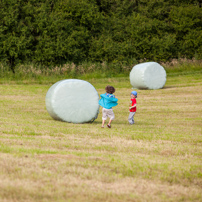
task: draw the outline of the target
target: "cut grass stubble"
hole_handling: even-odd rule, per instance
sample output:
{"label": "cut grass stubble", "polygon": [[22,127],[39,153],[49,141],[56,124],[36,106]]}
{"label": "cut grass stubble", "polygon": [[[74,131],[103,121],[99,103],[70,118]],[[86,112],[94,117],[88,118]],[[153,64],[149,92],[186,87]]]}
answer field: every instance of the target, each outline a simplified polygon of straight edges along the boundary
{"label": "cut grass stubble", "polygon": [[93,124],[75,124],[56,121],[51,118],[45,109],[45,95],[50,85],[0,85],[0,107],[1,111],[0,120],[0,201],[7,201],[201,201],[202,195],[202,133],[201,129],[202,117],[202,103],[201,99],[202,89],[202,74],[188,75],[168,78],[164,89],[156,90],[138,90],[136,121],[135,125],[130,126],[127,121],[131,87],[128,78],[91,80],[99,94],[103,93],[105,85],[113,83],[116,89],[115,95],[119,100],[119,105],[113,109],[116,117],[110,130],[106,127],[101,130],[101,112]]}

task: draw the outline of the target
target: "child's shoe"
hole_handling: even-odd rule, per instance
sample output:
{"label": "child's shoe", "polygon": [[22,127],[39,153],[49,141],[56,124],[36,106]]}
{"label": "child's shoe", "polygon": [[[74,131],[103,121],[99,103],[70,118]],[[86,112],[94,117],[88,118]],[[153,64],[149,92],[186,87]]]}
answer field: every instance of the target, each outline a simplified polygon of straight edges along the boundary
{"label": "child's shoe", "polygon": [[110,128],[111,128],[111,125],[107,124],[107,127]]}

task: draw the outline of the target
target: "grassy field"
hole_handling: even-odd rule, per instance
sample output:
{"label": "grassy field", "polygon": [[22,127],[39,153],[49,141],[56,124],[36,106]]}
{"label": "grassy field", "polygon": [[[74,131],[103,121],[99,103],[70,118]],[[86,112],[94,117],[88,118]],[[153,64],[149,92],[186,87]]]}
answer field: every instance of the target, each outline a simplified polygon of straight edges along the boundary
{"label": "grassy field", "polygon": [[0,86],[0,202],[50,202],[83,201],[94,202],[101,201],[114,202],[133,201],[137,202],[184,201],[202,201],[202,74],[201,72],[183,75],[169,75],[164,89],[154,90],[138,90],[137,111],[135,118],[136,124],[131,126],[127,123],[128,113],[128,106],[131,89],[129,78],[95,79],[88,79],[97,90],[99,94],[104,93],[104,89],[107,84],[112,85],[116,88],[116,96],[119,100],[119,105],[114,110],[116,118],[112,124],[112,128],[101,128],[101,113],[93,124],[75,124],[56,121],[51,118],[46,110],[45,103],[45,96],[51,85],[43,84],[17,84],[10,81],[8,85],[4,80]]}

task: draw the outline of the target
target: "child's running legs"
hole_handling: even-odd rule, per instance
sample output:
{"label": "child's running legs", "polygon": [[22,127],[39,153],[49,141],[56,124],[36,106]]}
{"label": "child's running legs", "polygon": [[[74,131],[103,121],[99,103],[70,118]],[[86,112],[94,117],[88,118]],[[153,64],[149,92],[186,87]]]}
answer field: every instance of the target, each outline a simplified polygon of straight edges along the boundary
{"label": "child's running legs", "polygon": [[105,121],[106,120],[102,119],[102,128],[104,128],[104,125]]}
{"label": "child's running legs", "polygon": [[[108,128],[111,128],[111,124],[112,120],[110,119],[108,124],[107,125]],[[103,119],[102,122],[102,128],[104,128],[104,125],[106,120]]]}
{"label": "child's running legs", "polygon": [[131,125],[135,123],[134,120],[134,116],[136,112],[130,112],[128,119],[128,120]]}
{"label": "child's running legs", "polygon": [[109,116],[110,119],[109,122],[107,125],[108,128],[111,128],[111,123],[113,119],[114,121],[115,116],[112,109],[107,109],[103,108],[102,111],[102,129],[104,126],[105,122]]}
{"label": "child's running legs", "polygon": [[107,127],[110,128],[111,128],[111,124],[112,120],[110,119],[108,124]]}

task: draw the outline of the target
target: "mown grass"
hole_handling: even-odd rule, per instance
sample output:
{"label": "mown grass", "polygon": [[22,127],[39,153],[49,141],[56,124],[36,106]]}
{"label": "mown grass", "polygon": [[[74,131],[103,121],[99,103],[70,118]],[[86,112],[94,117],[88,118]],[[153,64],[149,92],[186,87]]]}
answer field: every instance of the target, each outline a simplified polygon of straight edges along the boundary
{"label": "mown grass", "polygon": [[128,103],[130,98],[131,86],[128,77],[112,78],[88,79],[94,86],[100,94],[104,92],[104,87],[108,84],[115,86],[116,90],[115,96],[119,98],[119,105],[114,110],[116,118],[112,124],[112,128],[101,129],[101,113],[93,124],[75,124],[56,121],[51,118],[46,110],[45,103],[45,96],[51,85],[47,84],[16,83],[1,81],[0,90],[0,192],[0,201],[38,201],[42,202],[49,201],[146,201],[202,201],[202,101],[201,97],[202,91],[202,73],[195,74],[192,70],[191,74],[180,74],[168,76],[165,88],[157,90],[137,90],[138,94],[137,101],[138,105],[135,117],[136,125],[130,126],[127,121],[128,115]]}

